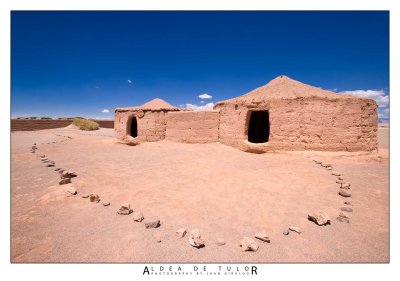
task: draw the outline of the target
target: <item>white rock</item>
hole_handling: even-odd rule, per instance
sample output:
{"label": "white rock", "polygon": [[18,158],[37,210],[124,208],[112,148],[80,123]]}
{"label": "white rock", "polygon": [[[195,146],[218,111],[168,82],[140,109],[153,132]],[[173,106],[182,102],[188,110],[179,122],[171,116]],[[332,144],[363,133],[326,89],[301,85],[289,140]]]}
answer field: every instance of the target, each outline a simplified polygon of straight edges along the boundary
{"label": "white rock", "polygon": [[270,239],[267,234],[266,231],[264,231],[256,233],[254,237],[264,242],[266,242],[270,243]]}
{"label": "white rock", "polygon": [[294,226],[290,226],[289,229],[290,230],[295,232],[299,234],[301,233],[301,231],[300,227]]}
{"label": "white rock", "polygon": [[226,244],[225,240],[221,238],[218,238],[216,242],[218,246],[222,246]]}
{"label": "white rock", "polygon": [[350,189],[351,184],[349,183],[342,183],[340,188],[345,189]]}
{"label": "white rock", "polygon": [[187,233],[186,229],[182,228],[179,229],[175,232],[177,237],[179,238],[183,238],[186,234]]}
{"label": "white rock", "polygon": [[72,178],[77,176],[78,175],[74,172],[70,171],[65,170],[67,171],[63,171],[61,174],[61,178]]}
{"label": "white rock", "polygon": [[308,219],[314,222],[318,225],[320,226],[328,224],[330,224],[331,220],[328,214],[322,211],[318,211],[310,214],[308,214]]}
{"label": "white rock", "polygon": [[350,190],[342,189],[340,189],[339,194],[340,195],[344,197],[351,197],[351,193]]}
{"label": "white rock", "polygon": [[123,204],[119,209],[117,213],[121,215],[128,215],[132,213],[134,211],[130,208],[130,204]]}
{"label": "white rock", "polygon": [[66,186],[65,184],[64,190],[67,194],[68,195],[76,195],[77,193],[77,189],[71,184],[67,184]]}
{"label": "white rock", "polygon": [[133,214],[133,220],[137,222],[139,222],[143,221],[144,217],[142,212],[138,211],[134,211]]}
{"label": "white rock", "polygon": [[252,239],[248,237],[243,237],[241,241],[240,242],[240,246],[242,251],[257,251],[259,247],[257,243]]}
{"label": "white rock", "polygon": [[194,247],[199,248],[204,246],[204,241],[201,237],[200,231],[197,229],[193,229],[190,234],[189,237],[189,244]]}

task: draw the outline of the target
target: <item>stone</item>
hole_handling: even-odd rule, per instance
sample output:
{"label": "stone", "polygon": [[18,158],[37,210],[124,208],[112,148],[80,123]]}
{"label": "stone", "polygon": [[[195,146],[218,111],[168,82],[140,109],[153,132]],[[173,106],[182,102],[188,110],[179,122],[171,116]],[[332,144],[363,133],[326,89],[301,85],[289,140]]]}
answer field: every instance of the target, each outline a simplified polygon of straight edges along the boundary
{"label": "stone", "polygon": [[251,238],[247,237],[243,237],[241,241],[240,242],[240,246],[242,251],[257,251],[259,247],[257,243]]}
{"label": "stone", "polygon": [[199,248],[204,247],[205,244],[203,239],[201,238],[201,234],[199,230],[197,229],[193,229],[190,234],[188,240],[190,245],[194,247]]}
{"label": "stone", "polygon": [[66,195],[76,195],[77,193],[77,189],[71,184],[67,184],[69,185],[65,185],[64,191],[68,194]]}
{"label": "stone", "polygon": [[341,173],[337,172],[332,172],[332,175],[337,176],[341,176]]}
{"label": "stone", "polygon": [[71,183],[71,179],[69,178],[65,178],[67,179],[62,179],[59,183],[59,185],[63,185],[66,184]]}
{"label": "stone", "polygon": [[323,162],[316,160],[313,161],[317,164],[321,164]]}
{"label": "stone", "polygon": [[70,178],[77,177],[77,174],[75,172],[69,171],[63,171],[61,174],[61,178]]}
{"label": "stone", "polygon": [[340,189],[339,194],[340,195],[344,197],[351,197],[351,193],[350,190],[342,189]]}
{"label": "stone", "polygon": [[335,182],[342,185],[344,182],[343,180],[338,180]]}
{"label": "stone", "polygon": [[48,162],[46,166],[47,167],[54,167],[55,166],[55,162]]}
{"label": "stone", "polygon": [[61,168],[62,169],[58,170],[58,171],[61,175],[63,171],[64,173],[64,169]]}
{"label": "stone", "polygon": [[128,215],[132,213],[134,211],[130,208],[130,204],[123,204],[120,208],[117,213],[120,215]]}
{"label": "stone", "polygon": [[332,170],[332,167],[328,167],[325,169],[329,170]]}
{"label": "stone", "polygon": [[331,167],[333,166],[330,164],[325,163],[321,163],[321,166],[326,168]]}
{"label": "stone", "polygon": [[104,207],[105,206],[109,206],[110,204],[110,202],[106,202],[108,201],[102,203]]}
{"label": "stone", "polygon": [[349,201],[344,201],[345,206],[346,205],[350,205],[351,207],[352,203]]}
{"label": "stone", "polygon": [[343,189],[348,189],[346,190],[350,189],[351,184],[349,183],[342,183],[340,188]]}
{"label": "stone", "polygon": [[44,157],[42,158],[41,159],[42,162],[48,161],[49,160],[45,157]]}
{"label": "stone", "polygon": [[57,168],[55,169],[54,170],[54,171],[58,171],[62,168]]}
{"label": "stone", "polygon": [[143,221],[144,217],[142,212],[138,211],[134,211],[133,214],[133,220],[137,222],[139,222]]}
{"label": "stone", "polygon": [[216,243],[218,246],[222,246],[226,244],[225,240],[221,238],[218,238],[216,242]]}
{"label": "stone", "polygon": [[284,229],[283,232],[284,235],[289,235],[290,231],[288,227],[287,229]]}
{"label": "stone", "polygon": [[177,237],[179,238],[183,238],[186,234],[187,233],[186,229],[182,228],[179,229],[175,232]]}
{"label": "stone", "polygon": [[347,219],[351,218],[346,214],[342,212],[340,212],[339,215],[339,217],[345,218],[349,218]]}
{"label": "stone", "polygon": [[254,237],[264,242],[270,243],[270,239],[265,231],[261,231],[263,232],[259,232],[254,235]]}
{"label": "stone", "polygon": [[295,226],[290,226],[289,229],[291,231],[293,231],[299,234],[301,233],[301,229],[299,227]]}
{"label": "stone", "polygon": [[348,212],[353,212],[353,209],[350,207],[343,207],[342,206],[341,211]]}
{"label": "stone", "polygon": [[350,219],[345,213],[341,212],[340,212],[338,217],[337,218],[338,221],[345,223],[350,223]]}
{"label": "stone", "polygon": [[344,181],[343,177],[339,176],[338,179],[338,180],[343,181]]}
{"label": "stone", "polygon": [[345,223],[350,223],[350,220],[347,218],[342,217],[338,216],[337,219],[339,221]]}
{"label": "stone", "polygon": [[313,212],[312,214],[308,214],[308,220],[315,222],[316,224],[320,226],[330,224],[331,220],[329,216],[329,215],[322,211],[317,211],[319,212]]}
{"label": "stone", "polygon": [[94,202],[99,203],[100,201],[100,200],[99,196],[94,194],[90,194],[89,198],[90,202]]}
{"label": "stone", "polygon": [[89,198],[90,195],[88,194],[84,194],[86,195],[82,195],[81,198]]}
{"label": "stone", "polygon": [[158,228],[160,225],[160,219],[156,217],[152,217],[152,218],[147,219],[145,223],[145,228]]}

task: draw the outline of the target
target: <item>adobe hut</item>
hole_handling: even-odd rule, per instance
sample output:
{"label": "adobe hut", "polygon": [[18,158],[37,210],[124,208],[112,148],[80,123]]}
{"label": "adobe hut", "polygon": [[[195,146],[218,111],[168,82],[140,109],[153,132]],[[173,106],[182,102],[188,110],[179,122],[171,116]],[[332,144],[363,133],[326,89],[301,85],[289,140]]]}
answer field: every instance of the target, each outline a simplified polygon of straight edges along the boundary
{"label": "adobe hut", "polygon": [[118,139],[126,144],[133,145],[148,141],[158,141],[165,138],[166,130],[166,116],[168,112],[178,111],[180,110],[161,99],[156,98],[142,105],[143,106],[124,108],[116,108],[115,113],[115,132]]}
{"label": "adobe hut", "polygon": [[279,76],[265,85],[237,98],[216,103],[214,109],[220,111],[219,132],[219,142],[246,151],[258,153],[276,150],[309,150],[332,151],[371,151],[377,149],[377,106],[374,100],[341,95],[304,84],[284,76]]}

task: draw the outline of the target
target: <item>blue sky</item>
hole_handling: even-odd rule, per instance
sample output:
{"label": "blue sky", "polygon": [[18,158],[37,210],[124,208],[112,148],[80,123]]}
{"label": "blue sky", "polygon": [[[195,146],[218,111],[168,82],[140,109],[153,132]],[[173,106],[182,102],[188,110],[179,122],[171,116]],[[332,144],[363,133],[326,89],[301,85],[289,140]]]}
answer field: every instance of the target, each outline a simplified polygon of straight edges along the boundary
{"label": "blue sky", "polygon": [[214,102],[241,95],[268,82],[277,76],[282,74],[311,85],[352,95],[375,98],[380,106],[379,113],[382,119],[389,114],[389,14],[385,12],[12,12],[11,23],[11,55],[12,117],[23,116],[48,116],[52,117],[73,116],[112,118],[115,108],[142,104],[156,97],[164,99],[174,105],[198,109],[210,107]]}

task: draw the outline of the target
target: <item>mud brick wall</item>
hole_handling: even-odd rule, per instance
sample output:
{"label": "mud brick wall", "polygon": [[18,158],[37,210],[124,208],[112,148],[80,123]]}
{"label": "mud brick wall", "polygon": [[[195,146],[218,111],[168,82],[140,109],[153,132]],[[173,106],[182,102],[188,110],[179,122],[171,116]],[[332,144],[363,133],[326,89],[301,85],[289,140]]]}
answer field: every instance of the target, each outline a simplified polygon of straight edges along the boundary
{"label": "mud brick wall", "polygon": [[167,116],[167,120],[166,139],[172,141],[186,143],[205,143],[218,142],[219,113],[218,111],[185,111],[183,112],[169,112]]}

